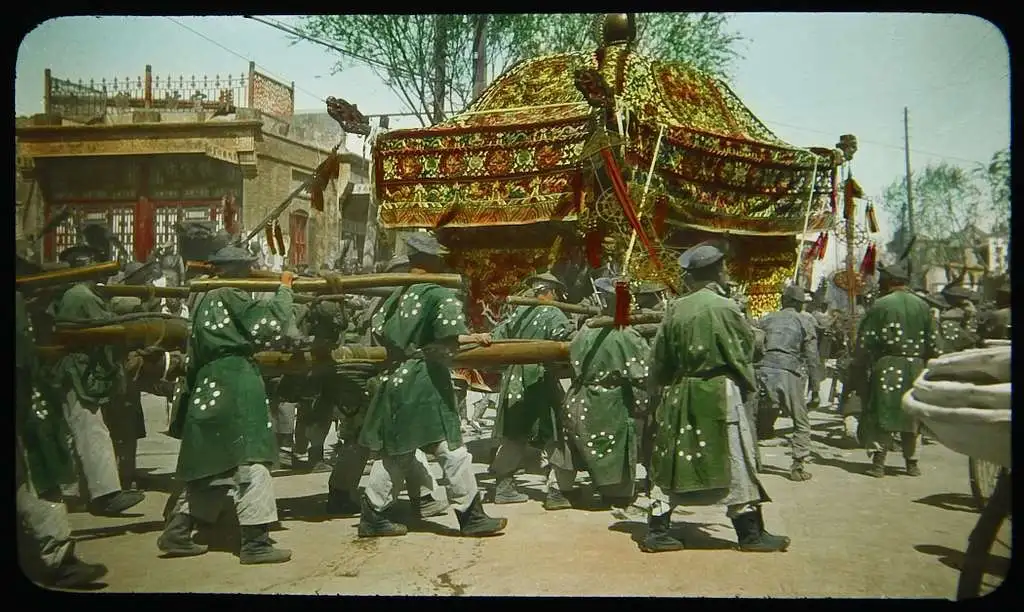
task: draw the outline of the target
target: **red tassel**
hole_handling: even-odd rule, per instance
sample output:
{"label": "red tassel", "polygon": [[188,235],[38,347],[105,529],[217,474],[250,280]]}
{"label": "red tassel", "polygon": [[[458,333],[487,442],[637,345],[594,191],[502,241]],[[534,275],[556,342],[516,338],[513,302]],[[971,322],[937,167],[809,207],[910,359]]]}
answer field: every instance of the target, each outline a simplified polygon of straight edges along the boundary
{"label": "red tassel", "polygon": [[277,222],[275,222],[274,229],[274,236],[276,240],[278,251],[283,258],[286,254],[286,249],[282,230],[280,224]]}
{"label": "red tassel", "polygon": [[594,231],[587,234],[585,240],[585,248],[587,261],[591,268],[600,268],[602,260],[602,237],[599,232]]}
{"label": "red tassel", "polygon": [[867,223],[869,232],[874,233],[879,233],[879,228],[878,223],[873,204],[869,204],[866,211],[867,217]]}
{"label": "red tassel", "polygon": [[313,180],[308,188],[311,207],[320,212],[324,212],[324,192],[330,180],[338,178],[340,171],[340,158],[334,151],[315,169]]}
{"label": "red tassel", "polygon": [[276,255],[277,253],[274,242],[274,234],[272,225],[268,223],[265,228],[266,237],[269,249],[271,255]]}
{"label": "red tassel", "polygon": [[870,244],[867,248],[860,267],[861,274],[869,276],[875,274],[875,260],[876,248],[874,244]]}
{"label": "red tassel", "polygon": [[828,245],[829,237],[827,232],[823,232],[821,236],[822,239],[820,248],[818,254],[818,260],[824,259],[825,255]]}
{"label": "red tassel", "polygon": [[668,214],[668,204],[666,199],[659,199],[655,204],[655,206],[652,219],[654,232],[657,237],[663,237]]}
{"label": "red tassel", "polygon": [[615,284],[616,305],[615,309],[614,320],[615,324],[619,326],[628,326],[631,302],[631,296],[628,282],[624,280],[618,280]]}
{"label": "red tassel", "polygon": [[819,236],[806,252],[804,256],[804,261],[810,261],[817,258],[819,248],[820,248],[821,239],[820,234]]}

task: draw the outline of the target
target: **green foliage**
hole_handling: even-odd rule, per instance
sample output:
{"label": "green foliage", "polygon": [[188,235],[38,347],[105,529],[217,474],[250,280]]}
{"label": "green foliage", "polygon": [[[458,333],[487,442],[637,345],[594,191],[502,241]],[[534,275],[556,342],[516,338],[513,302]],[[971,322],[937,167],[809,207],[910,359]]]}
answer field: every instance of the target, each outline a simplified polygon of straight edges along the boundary
{"label": "green foliage", "polygon": [[[939,263],[962,262],[965,250],[979,248],[979,233],[1008,231],[1010,215],[1010,185],[1009,150],[996,152],[989,164],[967,169],[944,162],[929,165],[913,174],[914,230],[917,237],[914,248],[914,261]],[[901,178],[892,182],[885,190],[880,205],[896,222],[898,228],[893,240],[887,246],[891,255],[896,256],[902,251],[910,237],[907,216],[906,178]]]}
{"label": "green foliage", "polygon": [[[445,111],[463,109],[472,99],[474,38],[479,15],[410,15],[322,15],[304,17],[299,30],[304,34],[328,41],[350,52],[349,56],[342,55],[334,67],[335,72],[358,63],[366,63],[425,125],[431,123],[425,118],[434,116],[434,86],[440,80],[444,91]],[[734,60],[740,57],[735,47],[742,37],[727,30],[728,15],[716,13],[652,13],[637,15],[638,51],[655,59],[687,62],[704,71],[726,79]],[[595,14],[497,14],[487,16],[486,40],[489,71],[492,79],[518,61],[542,54],[593,50],[596,45],[594,34]],[[435,41],[439,36],[443,42],[444,52],[443,76],[435,64]]]}

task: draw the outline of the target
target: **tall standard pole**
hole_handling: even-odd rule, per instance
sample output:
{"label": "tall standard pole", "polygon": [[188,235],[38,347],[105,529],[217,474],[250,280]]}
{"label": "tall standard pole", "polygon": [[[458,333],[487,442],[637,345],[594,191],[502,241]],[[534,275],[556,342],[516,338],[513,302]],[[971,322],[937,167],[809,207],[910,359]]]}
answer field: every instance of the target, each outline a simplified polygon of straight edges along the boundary
{"label": "tall standard pole", "polygon": [[477,15],[475,36],[474,55],[474,65],[473,98],[475,99],[481,95],[486,87],[487,73],[486,32],[486,27],[488,15],[484,14]]}
{"label": "tall standard pole", "polygon": [[[905,146],[906,187],[907,197],[907,239],[912,240],[915,235],[912,178],[910,159],[909,138],[909,131],[908,108],[904,107]],[[912,251],[908,253],[907,262],[908,273],[913,277],[913,259]]]}

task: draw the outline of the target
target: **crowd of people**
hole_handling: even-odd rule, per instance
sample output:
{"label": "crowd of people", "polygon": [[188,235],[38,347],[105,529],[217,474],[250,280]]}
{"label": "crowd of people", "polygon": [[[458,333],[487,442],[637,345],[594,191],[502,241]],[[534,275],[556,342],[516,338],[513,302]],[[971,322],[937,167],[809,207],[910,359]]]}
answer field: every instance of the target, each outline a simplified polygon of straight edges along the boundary
{"label": "crowd of people", "polygon": [[[505,367],[495,398],[497,451],[488,470],[497,483],[487,502],[500,505],[528,502],[516,483],[530,447],[540,449],[547,476],[544,512],[592,507],[596,503],[625,509],[645,495],[650,500],[643,552],[667,552],[687,547],[668,530],[675,506],[725,505],[742,552],[783,552],[791,539],[767,532],[761,507],[771,500],[762,483],[759,438],[771,437],[780,414],[792,419],[790,479],[804,483],[812,478],[809,410],[817,407],[829,341],[841,342],[843,319],[797,285],[783,289],[780,310],[753,320],[726,272],[726,249],[703,242],[680,255],[686,291],[672,300],[662,286],[648,285],[633,293],[630,311],[659,314],[661,324],[593,326],[558,307],[568,294],[566,284],[550,271],[524,279],[525,290],[540,303],[514,307],[487,334],[470,331],[461,293],[426,281],[394,290],[386,297],[298,302],[292,288],[295,272],[283,271],[276,292],[257,298],[236,288],[215,289],[187,300],[104,298],[91,280],[42,295],[16,296],[18,443],[18,512],[24,526],[23,561],[40,583],[69,588],[97,581],[107,569],[76,557],[64,499],[86,498],[89,513],[116,517],[144,500],[136,474],[137,441],[146,436],[141,392],[163,394],[170,402],[168,434],[181,441],[175,474],[184,489],[173,503],[155,547],[167,557],[197,556],[209,550],[192,538],[198,527],[217,523],[225,497],[232,499],[240,528],[241,564],[286,563],[293,553],[276,547],[269,530],[279,521],[271,471],[282,464],[329,473],[325,516],[359,516],[358,537],[402,536],[410,529],[394,516],[395,501],[404,489],[418,519],[455,513],[463,537],[501,534],[509,521],[488,514],[463,433],[480,415],[466,414],[467,377],[453,373],[450,362],[461,346],[512,340],[568,341],[568,364],[518,364]],[[884,477],[887,454],[897,433],[908,476],[919,476],[918,427],[901,411],[900,400],[929,359],[943,352],[977,346],[983,337],[1009,337],[1009,287],[1000,291],[996,310],[978,309],[979,296],[955,284],[936,296],[911,289],[907,269],[899,263],[880,267],[879,298],[860,304],[858,332],[844,380],[843,398],[859,397],[861,408],[859,437],[871,460],[870,476]],[[54,326],[108,323],[133,313],[161,313],[190,320],[188,347],[182,354],[152,348],[125,353],[116,346],[69,347],[57,360],[36,354]],[[385,347],[387,358],[383,365],[343,364],[329,371],[268,379],[252,356],[259,351],[295,348],[327,353],[342,343]],[[383,271],[428,274],[443,271],[446,251],[432,234],[420,232],[406,239],[408,256],[393,259]],[[207,258],[220,278],[247,278],[257,259],[246,249],[228,245]],[[611,319],[621,312],[616,277],[599,271],[592,274],[594,294],[585,300]],[[82,244],[62,252],[60,259],[75,268],[104,261],[104,254]],[[160,381],[134,377],[131,363],[157,358],[166,362]],[[443,500],[427,463],[433,455],[447,480]],[[157,283],[133,263],[124,270],[131,283]],[[587,496],[577,477],[586,471],[601,501]],[[332,457],[325,447],[332,425],[340,441]],[[27,260],[19,258],[19,274],[35,271]],[[184,376],[167,376],[180,359]]]}

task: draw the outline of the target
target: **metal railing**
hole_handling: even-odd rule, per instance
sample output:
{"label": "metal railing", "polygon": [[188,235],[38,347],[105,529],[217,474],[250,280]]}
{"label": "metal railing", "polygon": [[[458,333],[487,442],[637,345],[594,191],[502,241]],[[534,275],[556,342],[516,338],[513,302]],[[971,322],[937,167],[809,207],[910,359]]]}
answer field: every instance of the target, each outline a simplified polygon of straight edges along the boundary
{"label": "metal railing", "polygon": [[253,108],[283,119],[289,118],[294,108],[294,84],[289,86],[255,71],[255,63],[250,63],[248,73],[207,76],[158,74],[147,64],[143,76],[72,80],[53,77],[49,68],[44,72],[44,112],[88,119],[102,116],[110,110],[121,111],[144,109],[175,111],[227,110],[237,108]]}

